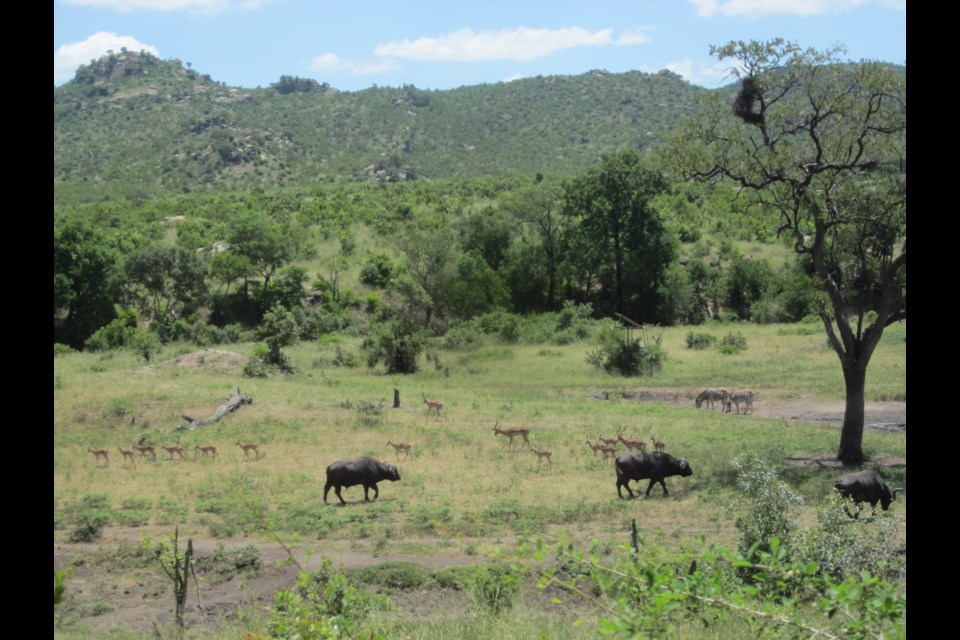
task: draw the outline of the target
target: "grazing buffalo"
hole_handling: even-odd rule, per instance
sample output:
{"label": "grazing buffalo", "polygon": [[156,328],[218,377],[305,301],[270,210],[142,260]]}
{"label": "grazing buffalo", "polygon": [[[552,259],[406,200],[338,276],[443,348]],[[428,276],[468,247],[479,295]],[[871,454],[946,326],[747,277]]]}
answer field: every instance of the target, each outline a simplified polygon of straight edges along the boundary
{"label": "grazing buffalo", "polygon": [[329,490],[333,487],[337,496],[342,504],[346,504],[341,494],[341,488],[363,484],[365,501],[369,501],[368,489],[373,488],[375,493],[374,499],[378,498],[379,493],[377,483],[383,480],[397,481],[401,479],[396,465],[381,462],[371,457],[365,456],[350,460],[343,460],[335,462],[328,466],[326,472],[327,481],[324,490],[324,502],[326,503]]}
{"label": "grazing buffalo", "polygon": [[881,476],[875,470],[866,470],[846,475],[835,481],[835,489],[845,498],[852,498],[858,507],[855,515],[850,513],[848,506],[844,506],[847,515],[857,520],[864,502],[870,503],[873,515],[877,515],[875,511],[877,502],[881,504],[883,511],[887,510],[896,497],[896,492],[903,491],[902,487],[891,490]]}
{"label": "grazing buffalo", "polygon": [[630,480],[650,479],[645,495],[649,496],[651,490],[655,483],[659,482],[663,489],[664,495],[669,495],[664,480],[665,478],[678,475],[684,477],[692,476],[693,472],[687,460],[675,458],[669,454],[659,452],[655,453],[638,452],[624,454],[616,459],[617,488],[618,496],[622,497],[621,487],[626,487],[630,498],[634,497],[633,493],[629,486]]}

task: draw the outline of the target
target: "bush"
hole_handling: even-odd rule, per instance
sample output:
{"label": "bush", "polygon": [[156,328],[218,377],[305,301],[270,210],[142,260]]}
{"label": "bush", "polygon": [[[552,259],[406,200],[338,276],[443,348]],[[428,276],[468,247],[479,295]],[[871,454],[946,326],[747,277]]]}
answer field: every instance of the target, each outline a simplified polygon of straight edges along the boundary
{"label": "bush", "polygon": [[662,334],[654,338],[653,344],[646,346],[641,345],[639,341],[630,343],[620,339],[615,331],[603,331],[598,338],[596,346],[593,350],[587,353],[586,362],[598,368],[602,368],[609,373],[630,376],[652,375],[656,372],[661,370],[667,355],[661,348]]}
{"label": "bush", "polygon": [[269,349],[265,343],[258,343],[254,348],[254,352],[244,365],[243,372],[245,376],[250,377],[266,378],[270,372],[275,369],[269,363]]}
{"label": "bush", "polygon": [[496,615],[513,607],[522,585],[523,576],[521,572],[506,564],[498,563],[492,563],[477,568],[469,580],[467,590],[473,602],[490,613]]}
{"label": "bush", "polygon": [[198,566],[203,573],[212,573],[219,583],[228,580],[234,575],[239,573],[246,576],[256,576],[262,567],[261,552],[257,545],[251,544],[228,548],[218,541],[216,548],[209,558],[198,558]]}
{"label": "bush", "polygon": [[368,401],[359,401],[357,407],[358,417],[357,422],[358,426],[362,427],[371,428],[379,427],[383,425],[383,399],[379,403],[375,403]]}
{"label": "bush", "polygon": [[818,524],[816,528],[798,530],[789,542],[795,559],[799,562],[816,562],[821,573],[840,580],[858,577],[863,571],[893,581],[904,579],[905,557],[899,554],[898,530],[900,518],[884,514],[868,521],[851,520],[843,509],[847,501],[837,493],[832,491],[823,501],[817,511]]}
{"label": "bush", "polygon": [[403,590],[419,588],[428,580],[421,565],[415,563],[402,561],[389,561],[374,566],[366,567],[355,572],[352,577],[357,581],[367,584],[371,584],[390,589]]}
{"label": "bush", "polygon": [[135,310],[117,307],[117,318],[99,329],[84,342],[84,349],[91,351],[104,351],[121,348],[127,345],[130,338],[137,327],[137,315]]}
{"label": "bush", "polygon": [[361,268],[360,273],[360,281],[364,284],[371,286],[381,287],[386,287],[394,275],[394,268],[391,259],[386,254],[374,254],[369,257]]}
{"label": "bush", "polygon": [[102,536],[103,529],[109,520],[103,512],[96,510],[86,510],[79,513],[77,517],[77,527],[69,534],[68,538],[71,543],[87,543],[99,540]]}
{"label": "bush", "polygon": [[736,486],[745,494],[748,501],[746,514],[737,518],[735,525],[740,534],[738,545],[740,552],[749,559],[757,560],[759,552],[770,552],[770,539],[774,537],[780,540],[788,540],[796,525],[791,516],[793,509],[802,505],[804,501],[787,484],[778,478],[774,470],[762,460],[754,457],[739,457],[732,462],[737,472]]}
{"label": "bush", "polygon": [[699,333],[689,332],[686,337],[687,348],[690,349],[701,350],[713,345],[717,342],[716,336],[704,333]]}
{"label": "bush", "polygon": [[738,331],[735,335],[731,332],[721,340],[718,346],[719,351],[727,355],[733,355],[745,351],[747,347],[746,338]]}
{"label": "bush", "polygon": [[418,358],[425,345],[425,339],[422,333],[412,321],[405,319],[398,319],[390,323],[378,326],[363,342],[363,347],[367,354],[367,365],[372,368],[381,362],[385,365],[388,373],[415,373],[418,369]]}
{"label": "bush", "polygon": [[278,638],[298,638],[302,640],[323,640],[346,637],[375,637],[376,633],[361,629],[359,625],[377,602],[373,594],[350,584],[344,576],[334,571],[332,561],[323,556],[319,571],[301,574],[294,588],[277,592],[268,622],[270,636]]}
{"label": "bush", "polygon": [[53,348],[53,352],[54,358],[76,352],[76,350],[66,344],[60,343],[54,343]]}
{"label": "bush", "polygon": [[129,337],[128,343],[131,349],[149,364],[154,355],[158,354],[161,349],[161,345],[159,337],[155,334],[141,329],[135,329]]}

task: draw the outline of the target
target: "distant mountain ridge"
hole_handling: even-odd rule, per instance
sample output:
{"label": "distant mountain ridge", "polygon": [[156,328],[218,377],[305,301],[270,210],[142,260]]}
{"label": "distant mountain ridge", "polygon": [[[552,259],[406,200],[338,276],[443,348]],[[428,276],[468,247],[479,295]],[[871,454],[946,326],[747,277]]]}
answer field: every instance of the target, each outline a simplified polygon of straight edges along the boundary
{"label": "distant mountain ridge", "polygon": [[447,90],[422,90],[410,85],[398,88],[375,87],[357,92],[342,92],[313,80],[284,76],[268,88],[245,89],[229,87],[174,60],[162,60],[147,53],[114,52],[79,68],[73,80],[54,89],[54,198],[77,200],[158,195],[168,193],[308,184],[356,179],[390,181],[488,176],[577,175],[596,162],[602,152],[625,147],[649,149],[694,109],[698,98],[708,90],[691,85],[667,70],[652,74],[637,71],[615,74],[597,69],[578,76],[537,77]]}

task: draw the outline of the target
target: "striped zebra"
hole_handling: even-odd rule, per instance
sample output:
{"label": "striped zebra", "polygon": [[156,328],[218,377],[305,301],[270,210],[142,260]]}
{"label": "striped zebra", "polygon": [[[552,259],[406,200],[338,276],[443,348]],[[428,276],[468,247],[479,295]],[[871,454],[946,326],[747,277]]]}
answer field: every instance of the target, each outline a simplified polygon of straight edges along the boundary
{"label": "striped zebra", "polygon": [[729,392],[726,388],[715,388],[702,391],[696,398],[696,407],[700,409],[705,401],[711,410],[714,410],[714,402],[720,401],[722,410],[726,405]]}
{"label": "striped zebra", "polygon": [[746,414],[748,409],[752,414],[753,408],[752,404],[753,398],[753,393],[752,389],[744,389],[731,392],[726,400],[725,410],[728,414],[731,410],[731,405],[736,404],[736,412],[739,416],[740,410],[740,403],[745,405],[744,413]]}

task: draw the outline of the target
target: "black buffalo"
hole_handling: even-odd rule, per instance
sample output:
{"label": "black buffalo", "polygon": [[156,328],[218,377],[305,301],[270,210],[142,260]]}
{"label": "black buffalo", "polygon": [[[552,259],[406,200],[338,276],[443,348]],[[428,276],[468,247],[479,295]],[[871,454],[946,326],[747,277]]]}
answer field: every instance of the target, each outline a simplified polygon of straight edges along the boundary
{"label": "black buffalo", "polygon": [[630,498],[634,497],[633,493],[629,486],[630,480],[650,479],[645,495],[649,496],[651,490],[655,483],[659,482],[663,489],[664,495],[669,495],[664,480],[665,478],[678,475],[684,477],[692,476],[693,472],[687,460],[675,458],[669,454],[659,452],[655,453],[638,452],[624,454],[616,459],[617,488],[618,496],[622,497],[621,487],[626,487]]}
{"label": "black buffalo", "polygon": [[873,515],[877,515],[875,511],[877,502],[880,502],[882,508],[885,512],[896,497],[896,493],[904,489],[898,488],[891,490],[882,477],[875,470],[866,470],[846,475],[836,480],[834,485],[837,491],[845,498],[852,498],[858,507],[855,515],[850,513],[848,506],[844,506],[846,513],[852,518],[858,519],[864,502],[871,504]]}
{"label": "black buffalo", "polygon": [[341,488],[363,484],[365,500],[369,501],[369,489],[371,488],[375,491],[374,499],[377,499],[379,494],[377,482],[384,480],[396,481],[401,480],[397,467],[392,464],[381,462],[371,457],[365,456],[350,460],[341,460],[333,463],[327,467],[326,472],[327,481],[324,490],[324,502],[326,503],[329,490],[333,487],[337,496],[342,504],[347,504],[341,494]]}

